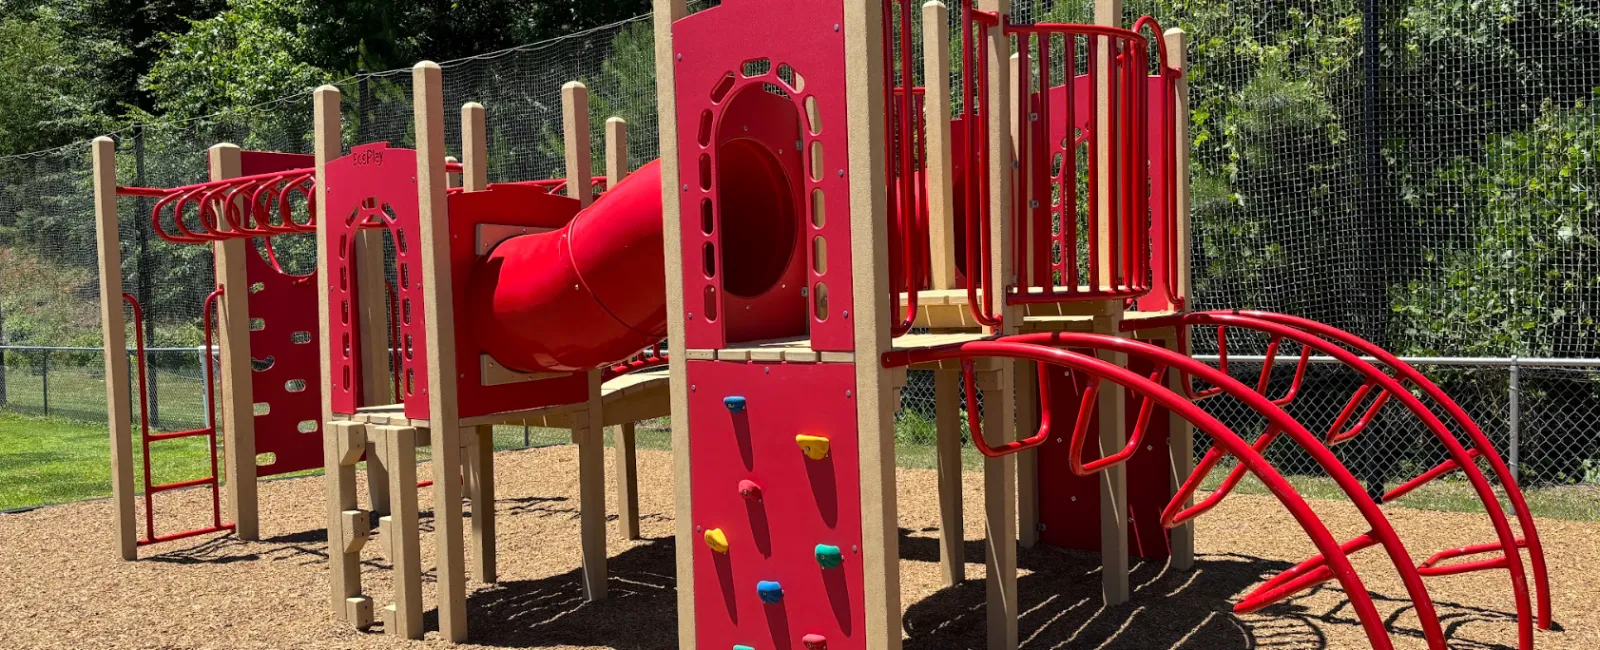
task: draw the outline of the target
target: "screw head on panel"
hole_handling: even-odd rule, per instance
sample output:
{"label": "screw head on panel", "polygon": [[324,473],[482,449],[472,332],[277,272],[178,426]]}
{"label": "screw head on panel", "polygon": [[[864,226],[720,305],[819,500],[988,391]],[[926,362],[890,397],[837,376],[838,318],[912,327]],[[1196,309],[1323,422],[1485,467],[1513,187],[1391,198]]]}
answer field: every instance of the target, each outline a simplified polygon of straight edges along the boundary
{"label": "screw head on panel", "polygon": [[833,27],[833,31],[838,32],[840,29],[840,25],[838,24],[834,24]]}
{"label": "screw head on panel", "polygon": [[838,171],[838,176],[842,178],[843,177],[845,176],[845,170],[841,169],[839,170]]}
{"label": "screw head on panel", "polygon": [[684,56],[680,53],[678,54],[677,55],[677,60],[682,61],[683,57]]}
{"label": "screw head on panel", "polygon": [[847,389],[846,393],[845,391],[845,396],[848,398],[852,397],[852,391]]}

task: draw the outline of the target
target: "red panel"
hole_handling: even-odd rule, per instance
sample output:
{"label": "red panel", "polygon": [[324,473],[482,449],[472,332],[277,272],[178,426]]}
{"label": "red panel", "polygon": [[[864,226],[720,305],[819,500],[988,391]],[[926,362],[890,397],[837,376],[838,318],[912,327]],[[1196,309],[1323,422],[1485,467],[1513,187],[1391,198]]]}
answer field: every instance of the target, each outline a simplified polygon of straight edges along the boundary
{"label": "red panel", "polygon": [[251,290],[249,312],[257,325],[252,327],[249,338],[254,370],[251,381],[254,403],[266,405],[267,412],[254,416],[257,454],[274,453],[274,463],[257,467],[257,476],[268,476],[322,467],[322,439],[320,435],[321,405],[316,281],[314,275],[296,276],[281,272],[258,253],[260,240],[252,240],[253,251],[246,255],[246,273]]}
{"label": "red panel", "polygon": [[[491,386],[482,386],[480,357],[485,349],[481,330],[474,326],[475,315],[482,312],[473,305],[473,274],[481,259],[476,251],[476,233],[478,224],[495,224],[544,229],[564,227],[579,212],[576,199],[550,195],[542,188],[525,185],[492,185],[483,192],[453,193],[448,197],[450,241],[450,260],[452,276],[456,342],[455,349],[458,375],[457,398],[460,418],[554,405],[579,403],[587,398],[587,376],[580,373],[566,377]],[[550,310],[538,317],[551,320],[567,317],[558,311]],[[408,402],[407,413],[411,418],[411,406]]]}
{"label": "red panel", "polygon": [[[266,413],[255,415],[256,452],[274,455],[273,463],[257,466],[257,476],[273,476],[322,466],[320,429],[321,407],[317,301],[315,275],[295,276],[282,272],[264,256],[268,240],[256,239],[249,243],[254,254],[246,254],[246,275],[249,288],[248,312],[258,325],[252,327],[248,338],[254,367],[251,384],[254,403],[265,405]],[[313,167],[314,155],[245,151],[241,152],[241,175],[253,175]]]}
{"label": "red panel", "polygon": [[1151,251],[1152,290],[1137,300],[1139,311],[1159,311],[1172,309],[1169,293],[1177,291],[1172,285],[1175,260],[1172,255],[1171,247],[1177,243],[1170,241],[1169,233],[1174,215],[1170,212],[1175,209],[1177,178],[1172,167],[1176,160],[1168,158],[1167,154],[1176,143],[1172,142],[1174,110],[1164,97],[1170,90],[1165,78],[1152,75],[1146,79],[1151,100],[1146,141],[1149,147],[1148,166],[1150,178]]}
{"label": "red panel", "polygon": [[320,217],[320,224],[328,230],[327,266],[331,277],[324,279],[330,289],[330,341],[324,343],[332,359],[332,411],[348,414],[365,405],[361,398],[361,352],[357,307],[360,303],[353,259],[358,229],[388,228],[394,237],[401,337],[397,343],[402,351],[402,398],[408,418],[428,418],[425,321],[421,284],[419,201],[416,183],[416,155],[414,150],[389,148],[385,142],[354,147],[350,154],[326,164],[327,215]]}
{"label": "red panel", "polygon": [[315,156],[308,154],[303,154],[257,151],[241,151],[241,176],[250,176],[291,170],[310,169],[315,166]]}
{"label": "red panel", "polygon": [[[739,643],[763,650],[800,650],[804,635],[822,634],[831,650],[863,649],[865,614],[861,554],[861,516],[857,438],[854,366],[847,364],[749,364],[692,360],[686,365],[689,385],[692,505],[697,534],[718,527],[728,536],[728,553],[716,553],[696,537],[694,553],[696,627],[699,647],[728,649]],[[830,456],[819,461],[807,458],[794,440],[800,434],[823,436],[830,440]],[[837,545],[843,554],[843,566],[824,570],[813,557],[817,544]],[[778,581],[785,592],[781,603],[768,605],[758,597],[757,582]],[[759,485],[760,501],[747,500],[738,488],[743,480]],[[732,395],[746,398],[744,411],[734,414],[722,401]]]}
{"label": "red panel", "polygon": [[[1069,468],[1069,443],[1064,435],[1037,448],[1040,520],[1044,527],[1040,538],[1044,543],[1065,548],[1092,551],[1100,550],[1099,504],[1100,494],[1100,476],[1077,477]],[[1172,493],[1167,445],[1170,419],[1167,411],[1157,406],[1151,415],[1151,424],[1142,447],[1125,463],[1128,507],[1132,521],[1128,534],[1130,555],[1150,559],[1166,558],[1170,553],[1167,532],[1160,523],[1160,516]],[[1052,422],[1068,431],[1077,414],[1085,379],[1080,374],[1077,384],[1059,375],[1065,370],[1053,369],[1057,379],[1051,382]],[[1141,397],[1128,395],[1126,420],[1130,429],[1137,418]],[[1134,359],[1129,369],[1147,376],[1152,369],[1147,361]],[[1092,439],[1085,449],[1085,462],[1100,458]],[[1094,416],[1089,429],[1092,436],[1098,425]],[[1101,390],[1112,390],[1113,386],[1103,385]]]}
{"label": "red panel", "polygon": [[[768,84],[787,93],[792,105],[787,114],[806,115],[806,103],[814,100],[818,121],[802,118],[801,139],[808,171],[815,161],[821,178],[803,174],[802,240],[808,245],[816,236],[826,239],[829,256],[826,272],[819,273],[813,264],[807,275],[812,304],[821,284],[827,288],[827,317],[821,320],[813,307],[809,320],[811,344],[816,350],[853,350],[853,331],[847,314],[852,310],[849,191],[846,126],[849,113],[845,90],[842,3],[773,2],[766,0],[725,0],[720,6],[697,13],[674,23],[674,45],[679,64],[675,77],[678,101],[679,163],[682,174],[681,203],[686,313],[685,334],[690,348],[721,348],[726,344],[722,322],[707,321],[706,304],[719,305],[723,279],[701,273],[703,245],[722,246],[718,231],[706,232],[701,225],[702,201],[709,201],[715,211],[720,189],[714,173],[703,179],[700,169],[716,170],[720,143],[712,134],[732,133],[724,108],[747,86]],[[810,221],[814,199],[821,196],[825,220],[820,227]],[[811,160],[814,150],[822,153],[819,161]]]}

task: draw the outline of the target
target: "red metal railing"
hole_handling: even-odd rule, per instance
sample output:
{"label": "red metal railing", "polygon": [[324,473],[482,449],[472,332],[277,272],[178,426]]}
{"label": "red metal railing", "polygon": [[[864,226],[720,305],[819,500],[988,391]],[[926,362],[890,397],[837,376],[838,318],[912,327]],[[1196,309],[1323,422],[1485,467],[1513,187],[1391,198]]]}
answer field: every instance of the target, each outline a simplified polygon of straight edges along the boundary
{"label": "red metal railing", "polygon": [[[195,430],[161,433],[152,433],[150,426],[147,373],[147,360],[143,330],[143,310],[139,302],[131,294],[123,294],[123,300],[131,306],[135,334],[141,427],[142,474],[145,487],[143,495],[144,504],[145,536],[136,543],[141,546],[234,529],[234,524],[224,524],[221,519],[216,432],[216,413],[215,400],[207,399],[207,426]],[[165,535],[156,534],[154,515],[154,496],[158,493],[203,485],[211,487],[212,526]],[[210,463],[210,476],[202,478],[163,484],[153,483],[151,443],[161,441],[202,436],[207,440]],[[215,372],[211,351],[213,347],[213,313],[217,300],[224,292],[220,287],[205,298],[202,311],[204,334],[204,364],[207,380],[203,390],[213,392]]]}
{"label": "red metal railing", "polygon": [[[915,5],[909,0],[883,0],[883,59],[885,73],[884,104],[888,115],[885,146],[888,156],[887,188],[889,223],[889,294],[892,318],[890,335],[897,337],[909,332],[916,318],[919,291],[927,287],[923,268],[927,262],[928,233],[926,223],[927,201],[921,162],[925,157],[923,134],[926,128],[923,100],[925,89],[916,87],[912,36]],[[901,292],[905,295],[904,311],[901,307]]]}
{"label": "red metal railing", "polygon": [[651,348],[643,350],[623,361],[604,369],[602,376],[602,382],[630,373],[664,366],[668,364],[669,358],[665,349],[665,341],[654,344]]}
{"label": "red metal railing", "polygon": [[[987,119],[989,82],[985,77],[989,64],[990,54],[986,45],[987,30],[1001,25],[998,14],[976,10],[969,1],[963,4],[962,62],[963,70],[961,121],[965,124],[963,150],[963,175],[954,181],[963,185],[963,205],[966,227],[966,288],[969,307],[978,323],[986,327],[999,327],[1002,320],[993,277],[990,202],[991,188],[988,174],[991,156]],[[977,296],[980,284],[984,290],[982,300]]]}

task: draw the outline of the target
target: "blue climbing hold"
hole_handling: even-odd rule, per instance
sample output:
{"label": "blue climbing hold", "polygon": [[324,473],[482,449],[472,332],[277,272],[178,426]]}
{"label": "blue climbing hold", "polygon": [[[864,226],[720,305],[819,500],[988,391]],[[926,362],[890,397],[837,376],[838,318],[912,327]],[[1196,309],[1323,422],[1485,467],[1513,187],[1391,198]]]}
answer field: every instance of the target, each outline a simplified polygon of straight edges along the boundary
{"label": "blue climbing hold", "polygon": [[741,396],[730,396],[723,399],[726,408],[733,413],[740,413],[744,411],[746,406],[746,399]]}
{"label": "blue climbing hold", "polygon": [[782,601],[784,593],[780,584],[774,581],[759,581],[757,587],[758,595],[763,602],[769,604],[776,604]]}

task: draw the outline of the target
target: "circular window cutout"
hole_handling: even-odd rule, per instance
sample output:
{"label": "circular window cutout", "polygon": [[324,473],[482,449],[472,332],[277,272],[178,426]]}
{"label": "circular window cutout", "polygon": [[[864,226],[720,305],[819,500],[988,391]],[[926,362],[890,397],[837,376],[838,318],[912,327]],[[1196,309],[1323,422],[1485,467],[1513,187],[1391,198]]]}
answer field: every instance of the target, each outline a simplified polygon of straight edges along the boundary
{"label": "circular window cutout", "polygon": [[779,160],[765,145],[752,139],[738,138],[720,144],[717,157],[718,217],[721,239],[723,289],[732,295],[745,298],[760,296],[778,284],[794,257],[799,227],[797,219],[800,213],[793,190]]}

